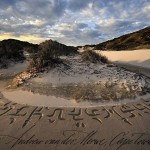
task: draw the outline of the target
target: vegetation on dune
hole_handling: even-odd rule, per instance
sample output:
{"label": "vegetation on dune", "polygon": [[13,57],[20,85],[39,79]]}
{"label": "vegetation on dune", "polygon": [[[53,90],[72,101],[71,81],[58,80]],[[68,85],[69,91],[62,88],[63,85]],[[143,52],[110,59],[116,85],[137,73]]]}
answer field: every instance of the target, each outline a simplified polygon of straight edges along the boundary
{"label": "vegetation on dune", "polygon": [[87,50],[81,53],[81,58],[83,61],[87,61],[92,63],[96,63],[100,62],[104,63],[108,63],[108,61],[107,57],[100,54],[98,54],[95,52],[91,50]]}
{"label": "vegetation on dune", "polygon": [[28,46],[23,48],[23,51],[30,53],[28,54],[33,54],[38,52],[38,46],[40,45],[37,44],[33,45],[35,44]]}
{"label": "vegetation on dune", "polygon": [[77,48],[71,46],[67,46],[63,44],[61,44],[55,41],[49,40],[44,42],[40,44],[39,45],[12,39],[7,39],[9,40],[4,40],[0,42],[0,68],[6,68],[10,62],[14,61],[12,62],[22,61],[25,59],[24,52],[26,52],[30,53],[31,57],[31,62],[29,68],[31,68],[35,67],[36,69],[38,68],[42,68],[46,66],[53,66],[53,64],[60,62],[58,56],[65,55],[72,55],[77,53]]}
{"label": "vegetation on dune", "polygon": [[49,51],[49,55],[52,57],[56,57],[60,56],[65,55],[65,56],[70,55],[77,53],[77,49],[74,48],[74,47],[63,45],[65,44],[61,44],[56,41],[51,40],[47,40],[45,41],[40,44],[39,45],[39,51],[43,53]]}
{"label": "vegetation on dune", "polygon": [[49,40],[46,41],[41,43],[38,48],[38,52],[37,53],[32,55],[31,58],[30,63],[28,69],[28,70],[33,71],[33,70],[37,72],[43,71],[46,67],[52,68],[59,64],[61,64],[63,63],[61,59],[59,57],[63,55],[71,55],[77,53],[77,51],[74,47],[70,47],[59,43],[55,41]]}
{"label": "vegetation on dune", "polygon": [[57,57],[55,57],[51,55],[49,55],[49,51],[46,51],[42,52],[44,51],[40,51],[36,54],[33,54],[30,59],[30,62],[28,67],[28,71],[35,72],[42,72],[44,71],[46,67],[52,68],[56,66],[57,64],[61,64],[62,62],[62,60]]}
{"label": "vegetation on dune", "polygon": [[24,54],[24,50],[25,48],[34,46],[34,45],[27,42],[24,42],[12,39],[8,39],[10,40],[4,40],[0,42],[0,68],[6,68],[8,66],[9,62],[14,61],[12,62],[23,61],[25,59]]}
{"label": "vegetation on dune", "polygon": [[23,59],[23,50],[22,52],[23,47],[22,44],[21,44],[14,40],[5,40],[1,42],[0,43],[0,58],[4,58],[5,56],[5,58],[17,60],[18,59]]}

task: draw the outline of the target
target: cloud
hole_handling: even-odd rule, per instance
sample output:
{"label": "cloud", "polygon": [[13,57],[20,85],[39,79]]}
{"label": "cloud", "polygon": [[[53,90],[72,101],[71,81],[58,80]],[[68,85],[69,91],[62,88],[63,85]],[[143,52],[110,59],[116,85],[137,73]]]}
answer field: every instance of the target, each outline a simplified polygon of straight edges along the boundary
{"label": "cloud", "polygon": [[82,9],[86,8],[91,1],[92,0],[84,0],[84,2],[81,0],[69,0],[68,3],[68,9],[72,11],[78,11]]}
{"label": "cloud", "polygon": [[[77,0],[15,0],[5,0],[0,2],[0,33],[4,38],[10,35],[14,37],[19,38],[23,37],[25,40],[25,37],[35,36],[34,43],[37,38],[37,42],[50,38],[57,40],[65,44],[74,45],[95,44],[124,34],[138,30],[150,25],[150,4],[149,0],[106,0],[108,1],[100,0],[83,0],[85,1]],[[34,39],[29,38],[31,43]]]}
{"label": "cloud", "polygon": [[36,17],[36,16],[41,18],[43,17],[47,19],[57,19],[57,17],[61,17],[63,15],[66,5],[66,1],[64,0],[50,0],[52,1],[46,0],[42,1],[42,0],[28,0],[24,1],[20,1],[16,3],[15,7],[19,13],[21,13],[23,15],[27,15],[31,16]]}

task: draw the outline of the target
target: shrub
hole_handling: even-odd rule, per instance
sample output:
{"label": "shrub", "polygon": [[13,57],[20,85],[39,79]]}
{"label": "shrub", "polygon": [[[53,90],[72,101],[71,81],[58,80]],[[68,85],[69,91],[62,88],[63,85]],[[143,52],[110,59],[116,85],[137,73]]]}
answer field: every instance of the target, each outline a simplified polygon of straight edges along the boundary
{"label": "shrub", "polygon": [[8,39],[10,40],[4,40],[0,42],[0,60],[1,58],[1,57],[5,57],[7,59],[15,61],[24,60],[25,58],[23,53],[23,49],[26,47],[34,45],[27,42],[17,41],[19,40]]}
{"label": "shrub", "polygon": [[102,54],[97,54],[97,53],[91,50],[88,50],[81,53],[81,59],[84,61],[88,61],[94,63],[102,62],[103,63],[107,63],[108,61],[107,57],[105,56],[100,55]]}
{"label": "shrub", "polygon": [[31,54],[33,53],[37,53],[38,51],[38,45],[30,45],[32,46],[25,47],[24,46],[23,51],[25,51]]}
{"label": "shrub", "polygon": [[28,71],[35,72],[42,72],[47,68],[52,68],[61,63],[63,62],[58,58],[46,57],[46,60],[44,56],[43,58],[42,55],[34,54],[33,54],[30,59],[29,65],[28,67]]}
{"label": "shrub", "polygon": [[0,41],[0,66],[1,68],[5,68],[10,64],[8,63],[21,61],[25,60],[24,53],[24,49],[28,47],[33,47],[31,46],[35,47],[34,45],[27,42],[24,42],[12,39],[10,39],[6,40]]}
{"label": "shrub", "polygon": [[46,42],[42,42],[39,46],[39,50],[44,51],[42,52],[47,51],[49,51],[49,53],[52,57],[56,57],[66,55],[66,56],[69,55],[77,54],[78,52],[77,53],[77,48],[71,46],[67,46],[63,44],[56,42],[58,41],[49,40],[44,41]]}
{"label": "shrub", "polygon": [[102,63],[108,63],[108,58],[105,56],[100,55],[101,59],[100,57]]}
{"label": "shrub", "polygon": [[37,54],[32,54],[30,62],[28,69],[29,71],[33,71],[33,70],[37,72],[43,71],[46,67],[50,67],[51,68],[55,66],[57,64],[61,63],[60,59],[59,58],[59,54],[60,56],[59,50],[55,44],[49,40],[50,41],[46,41],[40,44],[38,50]]}

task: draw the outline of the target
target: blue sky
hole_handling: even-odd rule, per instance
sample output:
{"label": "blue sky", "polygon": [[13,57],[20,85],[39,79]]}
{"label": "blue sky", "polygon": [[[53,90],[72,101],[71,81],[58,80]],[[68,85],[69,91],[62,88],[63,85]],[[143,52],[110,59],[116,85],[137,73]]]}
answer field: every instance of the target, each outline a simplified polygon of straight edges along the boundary
{"label": "blue sky", "polygon": [[127,33],[139,30],[145,27],[150,26],[150,0],[0,0],[0,40],[10,38],[14,38],[22,40],[26,40],[35,43],[39,43],[45,40],[50,39],[56,40],[59,42],[69,45],[80,45],[101,43],[102,42],[119,36]]}

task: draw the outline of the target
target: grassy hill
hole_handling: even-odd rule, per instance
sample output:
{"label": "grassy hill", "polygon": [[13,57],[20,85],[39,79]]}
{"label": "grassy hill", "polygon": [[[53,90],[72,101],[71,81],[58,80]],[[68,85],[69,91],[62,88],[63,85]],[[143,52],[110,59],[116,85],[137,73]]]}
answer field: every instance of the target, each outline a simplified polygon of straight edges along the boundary
{"label": "grassy hill", "polygon": [[[143,29],[135,32],[124,35],[102,43],[95,45],[88,45],[88,48],[89,47],[94,47],[94,49],[101,50],[118,50],[116,51],[125,50],[142,49],[150,49],[150,27],[147,27]],[[85,47],[84,45],[84,48],[87,47],[87,44]]]}

